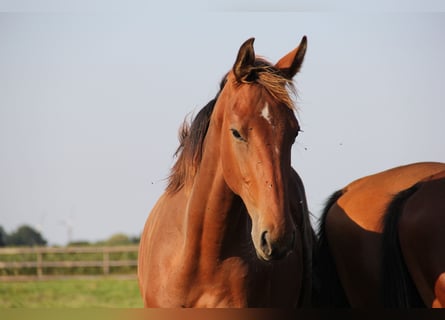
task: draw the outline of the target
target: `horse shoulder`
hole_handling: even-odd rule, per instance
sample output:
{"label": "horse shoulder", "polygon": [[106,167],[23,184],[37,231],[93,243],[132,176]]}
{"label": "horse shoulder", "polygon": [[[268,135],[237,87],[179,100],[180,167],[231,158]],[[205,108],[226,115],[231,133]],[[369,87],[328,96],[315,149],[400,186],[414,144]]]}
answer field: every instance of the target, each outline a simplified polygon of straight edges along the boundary
{"label": "horse shoulder", "polygon": [[[180,254],[178,254],[181,247],[183,231],[181,225],[181,210],[186,206],[181,202],[181,197],[176,195],[172,196],[168,194],[164,193],[155,204],[147,219],[142,233],[139,247],[138,270],[139,285],[145,305],[154,307],[161,306],[179,307],[182,302],[175,299],[180,294],[173,292],[178,290],[180,286],[171,285],[171,280],[175,278],[174,274],[181,264],[179,260]],[[168,272],[165,270],[174,270]]]}

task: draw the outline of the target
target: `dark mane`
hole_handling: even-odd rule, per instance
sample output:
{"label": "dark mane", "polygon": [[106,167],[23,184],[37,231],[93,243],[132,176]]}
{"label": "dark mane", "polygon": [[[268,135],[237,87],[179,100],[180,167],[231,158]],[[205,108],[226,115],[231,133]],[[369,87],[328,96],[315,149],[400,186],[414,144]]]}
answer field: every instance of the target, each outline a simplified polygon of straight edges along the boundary
{"label": "dark mane", "polygon": [[174,193],[180,190],[184,185],[185,181],[194,176],[201,160],[202,154],[202,145],[208,129],[210,118],[219,95],[227,80],[227,74],[220,83],[220,89],[215,98],[209,101],[198,113],[190,123],[186,119],[179,130],[179,141],[180,143],[174,155],[178,159],[172,168],[170,175],[166,191],[169,193]]}
{"label": "dark mane", "polygon": [[418,291],[409,271],[405,261],[400,246],[399,231],[399,221],[403,213],[406,201],[419,190],[420,182],[411,187],[402,191],[395,195],[387,207],[384,215],[382,218],[382,225],[383,227],[381,247],[382,255],[381,266],[382,284],[381,291],[383,299],[383,306],[387,308],[422,308],[426,307]]}
{"label": "dark mane", "polygon": [[[185,183],[194,177],[201,161],[202,155],[202,145],[207,132],[211,116],[215,105],[219,96],[227,81],[228,74],[226,74],[220,84],[220,89],[215,98],[207,103],[189,123],[186,119],[179,131],[179,140],[180,144],[175,153],[176,161],[169,176],[166,192],[170,193],[174,193],[182,189]],[[279,102],[284,104],[292,109],[294,108],[293,99],[290,93],[295,94],[295,90],[291,81],[283,76],[280,71],[263,59],[257,59],[251,73],[251,77],[245,83],[261,85],[269,94]]]}

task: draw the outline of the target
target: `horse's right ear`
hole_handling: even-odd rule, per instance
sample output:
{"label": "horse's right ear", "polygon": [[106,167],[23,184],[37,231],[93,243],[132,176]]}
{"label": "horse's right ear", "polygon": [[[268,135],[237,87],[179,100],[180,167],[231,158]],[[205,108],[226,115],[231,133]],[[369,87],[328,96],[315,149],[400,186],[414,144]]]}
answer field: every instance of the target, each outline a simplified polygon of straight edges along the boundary
{"label": "horse's right ear", "polygon": [[237,58],[233,67],[233,71],[237,81],[241,82],[245,82],[248,78],[255,61],[255,54],[254,50],[253,45],[255,38],[250,38],[242,44],[239,50]]}

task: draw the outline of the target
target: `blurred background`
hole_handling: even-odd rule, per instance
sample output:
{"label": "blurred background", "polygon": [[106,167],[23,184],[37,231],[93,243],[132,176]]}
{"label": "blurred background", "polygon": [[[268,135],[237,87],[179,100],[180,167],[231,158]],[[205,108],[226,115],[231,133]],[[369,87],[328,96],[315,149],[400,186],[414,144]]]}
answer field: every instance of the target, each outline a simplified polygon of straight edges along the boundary
{"label": "blurred background", "polygon": [[20,1],[0,1],[0,246],[25,245],[23,237],[33,244],[50,246],[109,245],[115,238],[118,246],[135,246],[152,206],[163,192],[178,142],[177,133],[183,120],[196,114],[217,92],[220,79],[232,66],[240,45],[248,38],[255,37],[255,52],[273,62],[298,45],[303,35],[308,36],[308,49],[302,70],[296,77],[298,116],[302,130],[293,149],[293,165],[303,179],[314,223],[330,194],[356,178],[402,164],[420,161],[445,161],[444,136],[445,102],[445,22],[444,5],[438,1],[375,1],[361,2],[359,6],[350,1],[338,1],[335,5],[322,1],[282,1],[272,5],[265,1],[161,2],[148,4],[136,1]]}
{"label": "blurred background", "polygon": [[76,8],[43,7],[17,12],[7,12],[0,15],[0,224],[7,233],[11,233],[24,223],[43,233],[49,245],[64,245],[72,241],[101,241],[116,233],[137,237],[153,205],[164,189],[177,145],[178,129],[184,119],[197,113],[217,92],[220,79],[232,66],[240,45],[249,37],[255,37],[255,52],[274,62],[297,45],[304,34],[308,36],[308,50],[302,70],[295,78],[298,95],[298,116],[302,130],[293,149],[293,165],[303,178],[312,213],[317,218],[326,197],[352,179],[397,165],[418,161],[445,161],[444,135],[445,65],[445,14],[435,12],[381,11],[287,11],[284,6],[276,11],[246,10],[205,9],[192,11],[169,10],[155,5],[134,11],[122,4],[102,11],[88,6]]}

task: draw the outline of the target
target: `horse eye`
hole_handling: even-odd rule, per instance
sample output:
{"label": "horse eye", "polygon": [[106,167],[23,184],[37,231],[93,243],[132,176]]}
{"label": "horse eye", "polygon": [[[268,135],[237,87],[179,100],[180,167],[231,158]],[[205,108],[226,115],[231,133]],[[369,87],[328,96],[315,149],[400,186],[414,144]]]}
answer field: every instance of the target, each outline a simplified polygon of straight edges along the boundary
{"label": "horse eye", "polygon": [[240,131],[238,131],[235,129],[231,129],[232,135],[237,139],[242,141],[246,141],[245,140],[239,132]]}

